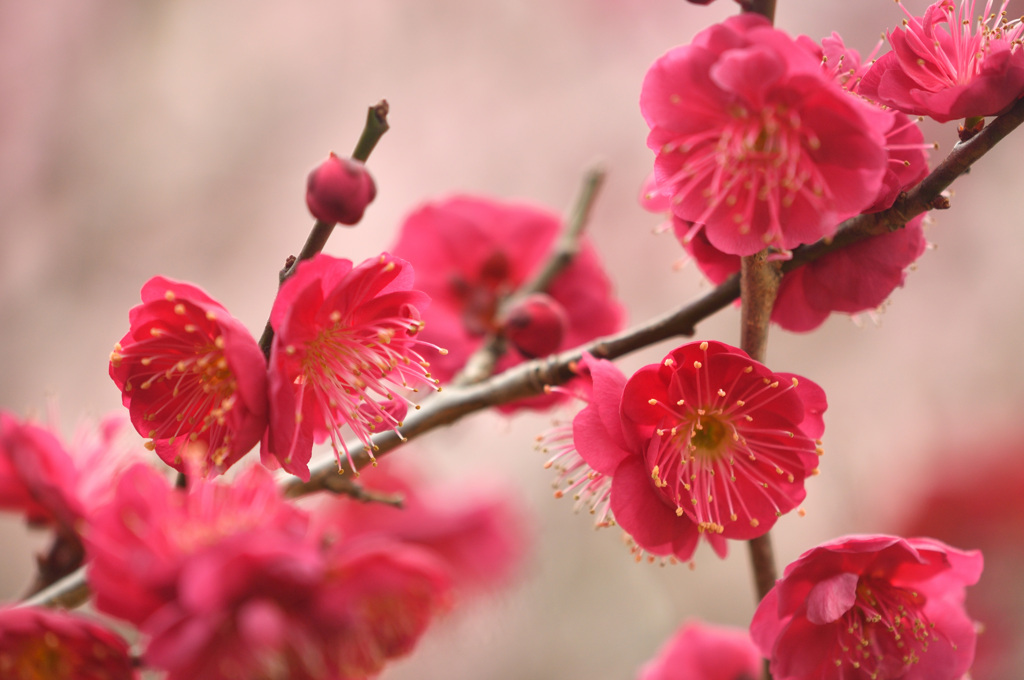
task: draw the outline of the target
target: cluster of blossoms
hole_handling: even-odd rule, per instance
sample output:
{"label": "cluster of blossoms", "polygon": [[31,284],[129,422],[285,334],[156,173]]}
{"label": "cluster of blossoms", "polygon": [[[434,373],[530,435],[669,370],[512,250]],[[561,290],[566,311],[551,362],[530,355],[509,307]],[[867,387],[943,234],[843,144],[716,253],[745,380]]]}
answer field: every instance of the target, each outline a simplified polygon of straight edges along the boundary
{"label": "cluster of blossoms", "polygon": [[[359,263],[318,253],[289,270],[274,302],[263,347],[226,308],[194,285],[157,276],[146,283],[108,366],[133,426],[162,461],[183,474],[179,488],[154,469],[115,454],[113,420],[69,449],[49,430],[0,412],[0,505],[56,532],[57,542],[42,566],[47,583],[86,561],[96,610],[137,628],[142,664],[167,678],[336,680],[375,677],[389,660],[409,653],[432,619],[464,593],[497,587],[510,579],[526,545],[521,518],[501,496],[424,491],[422,483],[384,465],[365,488],[369,493],[402,495],[406,510],[331,497],[303,507],[285,500],[268,470],[280,468],[307,481],[313,445],[329,443],[340,466],[356,467],[346,432],[372,457],[374,432],[399,431],[417,389],[457,379],[479,350],[496,350],[493,374],[620,330],[625,316],[592,244],[584,238],[566,267],[546,273],[562,225],[556,215],[531,205],[456,195],[418,208],[405,221],[393,251]],[[975,23],[975,1],[941,0],[887,35],[893,50],[868,65],[835,34],[821,42],[791,37],[750,11],[714,26],[655,61],[643,82],[640,104],[656,159],[642,202],[652,211],[669,213],[677,239],[715,284],[738,273],[743,258],[763,252],[787,260],[797,248],[834,237],[845,219],[889,209],[928,174],[927,147],[912,115],[969,121],[1004,112],[1024,93],[1023,23],[992,12],[992,0]],[[545,438],[558,490],[595,514],[598,526],[621,526],[639,558],[691,561],[702,538],[724,559],[730,540],[757,540],[805,499],[805,479],[817,474],[827,401],[823,389],[807,378],[771,370],[742,350],[714,340],[682,345],[628,377],[608,361],[583,352],[570,385],[501,409],[544,409],[573,396],[586,403],[571,422]],[[766,659],[775,680],[961,680],[972,666],[977,632],[964,607],[965,590],[981,577],[982,555],[926,538],[871,535],[840,538],[815,547],[790,564],[756,609],[748,632],[687,622],[639,674],[639,680],[754,680]],[[812,331],[834,312],[857,313],[882,305],[926,247],[920,215],[893,232],[862,239],[783,276],[771,319],[791,331]],[[139,674],[127,642],[100,622],[67,613],[12,607],[0,609],[0,677],[127,680]],[[307,178],[307,205],[320,225],[359,223],[377,188],[361,162],[332,155]],[[259,444],[261,461],[227,481],[221,475]]]}
{"label": "cluster of blossoms", "polygon": [[424,359],[417,352],[422,311],[430,299],[412,288],[412,270],[405,261],[385,254],[356,266],[351,261],[320,254],[302,263],[281,288],[272,311],[270,323],[275,333],[268,363],[252,335],[218,303],[196,287],[155,276],[142,288],[142,304],[130,310],[131,328],[111,354],[110,375],[121,390],[134,425],[166,463],[181,471],[196,470],[204,475],[222,473],[262,440],[262,461],[307,479],[313,443],[329,439],[336,454],[348,453],[340,430],[346,426],[370,449],[369,436],[374,430],[396,428],[405,414],[406,399],[390,386],[435,385]]}
{"label": "cluster of blossoms", "polygon": [[428,551],[385,537],[331,543],[310,528],[309,514],[283,499],[268,471],[254,465],[228,485],[199,479],[187,489],[173,490],[164,478],[148,468],[134,467],[123,476],[113,502],[96,514],[86,538],[89,557],[88,578],[97,610],[134,624],[148,638],[144,656],[146,665],[167,671],[167,678],[362,678],[376,673],[388,659],[408,652],[434,615],[446,607],[450,582],[444,567]]}

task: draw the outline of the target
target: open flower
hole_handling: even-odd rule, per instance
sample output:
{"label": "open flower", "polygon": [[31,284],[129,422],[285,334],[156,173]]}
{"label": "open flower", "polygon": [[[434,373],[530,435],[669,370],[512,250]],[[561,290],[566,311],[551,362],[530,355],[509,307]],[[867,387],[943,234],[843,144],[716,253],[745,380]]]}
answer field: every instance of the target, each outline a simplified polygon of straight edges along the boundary
{"label": "open flower", "polygon": [[346,426],[372,452],[371,433],[383,429],[397,429],[406,413],[407,400],[394,386],[415,391],[417,384],[433,388],[437,385],[419,351],[423,344],[418,335],[424,326],[420,316],[431,300],[426,294],[412,289],[414,275],[410,264],[387,253],[354,266],[351,261],[320,254],[300,264],[295,274],[282,285],[272,309],[270,321],[275,333],[270,362],[270,431],[260,455],[269,466],[278,463],[286,470],[308,481],[312,445],[329,439],[340,464],[342,451],[351,458],[341,430]]}
{"label": "open flower", "polygon": [[1008,0],[1004,1],[998,13],[992,13],[992,0],[987,0],[981,16],[975,16],[976,0],[939,0],[928,7],[922,17],[915,17],[903,8],[907,16],[902,27],[887,34],[892,49],[875,62],[863,77],[859,87],[859,94],[908,114],[928,116],[940,122],[961,118],[990,116],[1000,113],[1014,102],[1024,90],[1024,52],[1019,48],[1024,26],[1019,20],[1008,21],[1006,11]]}
{"label": "open flower", "polygon": [[656,61],[646,76],[640,98],[641,110],[651,130],[647,145],[657,153],[654,166],[656,192],[671,197],[671,209],[679,219],[705,225],[709,241],[720,251],[741,256],[756,253],[768,246],[789,249],[832,235],[840,222],[863,211],[876,197],[886,166],[883,135],[890,122],[884,113],[844,91],[832,76],[822,70],[820,57],[755,14],[742,14],[699,33],[690,45],[675,48]]}
{"label": "open flower", "polygon": [[762,653],[770,659],[772,676],[778,680],[959,680],[968,670],[974,655],[976,633],[973,623],[964,610],[965,587],[978,582],[984,560],[978,551],[960,551],[932,539],[872,535],[842,537],[807,551],[785,569],[785,573],[759,605],[751,625],[751,637]]}
{"label": "open flower", "polygon": [[718,342],[694,342],[673,350],[663,362],[642,368],[622,385],[608,373],[607,380],[595,374],[593,399],[574,421],[575,449],[595,472],[611,476],[610,507],[616,522],[628,532],[639,548],[651,554],[690,559],[702,534],[720,556],[726,555],[726,539],[748,539],[764,534],[782,514],[795,508],[805,497],[804,479],[816,472],[826,399],[823,390],[811,381],[786,373],[773,373],[740,350]]}
{"label": "open flower", "polygon": [[259,442],[267,426],[266,362],[253,336],[225,308],[195,286],[158,276],[149,280],[141,289],[142,304],[129,311],[130,330],[111,352],[109,374],[122,392],[123,403],[129,410],[132,424],[142,436],[152,439],[151,445],[167,464],[184,473],[186,462],[204,474],[220,474]]}
{"label": "open flower", "polygon": [[0,676],[12,680],[133,680],[137,676],[127,642],[116,633],[94,621],[73,613],[37,607],[11,607],[0,609]]}
{"label": "open flower", "polygon": [[656,658],[646,663],[637,676],[637,680],[756,680],[760,675],[762,662],[761,655],[753,644],[746,630],[729,627],[711,625],[698,621],[689,621],[679,628],[660,650]]}
{"label": "open flower", "polygon": [[[433,371],[442,381],[452,378],[489,334],[502,331],[504,323],[513,322],[510,334],[519,350],[505,353],[494,370],[499,373],[535,354],[563,350],[621,329],[625,312],[612,293],[612,286],[591,243],[585,238],[573,260],[551,283],[546,292],[544,322],[516,325],[518,317],[502,318],[499,313],[504,300],[537,274],[559,235],[561,218],[547,210],[521,203],[505,203],[482,197],[457,196],[422,206],[406,218],[393,252],[411,261],[417,269],[417,286],[434,300],[424,318],[427,324],[422,337],[448,350],[446,357],[426,350]],[[524,407],[547,408],[557,401],[558,394],[518,402],[500,409],[508,411]]]}

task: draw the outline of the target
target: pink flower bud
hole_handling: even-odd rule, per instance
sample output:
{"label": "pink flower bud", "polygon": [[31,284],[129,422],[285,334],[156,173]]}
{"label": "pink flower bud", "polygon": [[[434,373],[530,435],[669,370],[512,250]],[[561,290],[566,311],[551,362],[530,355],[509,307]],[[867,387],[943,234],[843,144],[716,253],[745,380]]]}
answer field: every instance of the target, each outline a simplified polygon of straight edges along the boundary
{"label": "pink flower bud", "polygon": [[528,358],[535,358],[549,355],[559,349],[567,329],[568,323],[565,310],[557,301],[545,294],[535,294],[527,297],[515,305],[506,316],[504,326],[505,336],[522,355]]}
{"label": "pink flower bud", "polygon": [[360,221],[367,206],[376,196],[375,183],[363,164],[355,159],[341,158],[332,152],[327,159],[311,172],[308,177],[306,198],[307,206],[315,218],[323,222],[353,225]]}

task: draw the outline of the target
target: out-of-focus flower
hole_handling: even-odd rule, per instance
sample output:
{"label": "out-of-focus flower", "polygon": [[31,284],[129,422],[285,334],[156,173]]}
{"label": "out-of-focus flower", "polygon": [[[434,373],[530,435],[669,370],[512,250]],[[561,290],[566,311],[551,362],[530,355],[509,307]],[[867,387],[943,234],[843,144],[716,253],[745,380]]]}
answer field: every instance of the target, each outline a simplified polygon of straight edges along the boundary
{"label": "out-of-focus flower", "polygon": [[138,465],[124,472],[111,502],[92,515],[85,537],[89,563],[87,578],[95,597],[94,604],[98,610],[142,627],[149,617],[179,596],[179,581],[186,562],[197,554],[234,541],[258,542],[278,535],[300,544],[308,526],[308,516],[283,500],[269,472],[257,466],[245,472],[229,485],[191,479],[191,489],[174,491],[164,477],[152,469]]}
{"label": "out-of-focus flower", "polygon": [[984,560],[978,551],[963,552],[932,539],[871,535],[843,537],[811,549],[787,567],[783,576],[761,602],[751,623],[751,637],[762,653],[769,658],[773,677],[780,680],[958,680],[968,671],[974,655],[976,631],[964,608],[965,587],[978,582]]}
{"label": "out-of-focus flower", "polygon": [[647,145],[656,151],[655,176],[656,192],[671,197],[671,209],[678,218],[706,226],[709,241],[722,252],[747,256],[772,245],[786,250],[832,235],[840,222],[863,211],[876,197],[885,169],[884,131],[889,127],[889,116],[843,90],[821,67],[820,57],[755,14],[742,14],[699,33],[690,45],[675,48],[656,61],[646,76],[641,94],[641,110],[651,130]]}
{"label": "out-of-focus flower", "polygon": [[332,224],[356,225],[361,219],[366,208],[376,196],[376,187],[374,181],[362,162],[349,158],[340,158],[332,152],[329,157],[309,174],[307,184],[306,201],[311,214],[318,220]]}
{"label": "out-of-focus flower", "polygon": [[447,606],[448,580],[444,569],[427,551],[385,540],[351,540],[325,546],[309,528],[309,514],[284,501],[267,470],[254,465],[229,485],[198,479],[187,489],[172,489],[167,481],[149,469],[132,468],[122,479],[112,504],[96,515],[86,539],[91,559],[88,577],[97,609],[132,622],[149,638],[143,657],[147,665],[167,672],[168,680],[290,677],[299,680],[341,680],[375,675],[389,659],[409,652],[433,616]]}
{"label": "out-of-focus flower", "polygon": [[887,33],[892,50],[873,63],[861,80],[859,94],[910,115],[926,115],[940,122],[961,118],[996,115],[1011,105],[1024,91],[1024,52],[1020,48],[1020,39],[1024,33],[1024,25],[1019,20],[1007,21],[1008,0],[1004,1],[998,13],[992,13],[992,0],[987,0],[982,16],[975,16],[976,0],[939,0],[928,7],[922,17],[915,17],[903,7],[906,17],[901,28]]}
{"label": "out-of-focus flower", "polygon": [[506,493],[478,484],[468,487],[464,484],[443,487],[426,485],[419,476],[389,460],[383,461],[361,484],[371,491],[399,495],[402,499],[401,509],[381,503],[365,503],[338,496],[324,497],[313,513],[313,519],[326,542],[337,543],[361,537],[374,537],[416,546],[433,554],[448,569],[453,586],[461,590],[487,590],[502,587],[518,572],[527,551],[527,540],[521,508]]}
{"label": "out-of-focus flower", "polygon": [[0,411],[0,508],[22,513],[30,524],[54,530],[54,539],[50,549],[36,557],[38,569],[33,591],[51,584],[79,568],[85,556],[80,534],[93,511],[109,499],[122,472],[145,452],[141,445],[134,449],[118,441],[118,436],[128,419],[122,414],[107,416],[97,427],[85,425],[79,427],[70,445],[66,446],[50,428],[19,420],[9,413]]}
{"label": "out-of-focus flower", "polygon": [[[418,287],[430,295],[434,302],[425,317],[424,339],[449,350],[446,357],[427,351],[434,373],[443,381],[453,377],[489,334],[501,330],[500,308],[503,301],[539,272],[558,236],[561,219],[547,210],[521,203],[504,203],[483,197],[458,196],[421,206],[405,220],[393,252],[416,265]],[[553,280],[545,293],[565,311],[566,327],[560,342],[552,351],[567,349],[622,328],[624,310],[612,293],[612,287],[591,244],[585,238],[571,263]],[[550,345],[550,331],[541,325],[535,333],[513,331],[518,343],[530,354],[535,342],[547,349]],[[556,394],[518,402],[501,410],[509,411],[524,407],[547,408],[559,398]],[[506,353],[497,364],[498,373],[524,360],[519,352]]]}
{"label": "out-of-focus flower", "polygon": [[122,392],[123,403],[129,410],[132,423],[141,435],[150,439],[161,460],[178,470],[215,475],[227,469],[261,440],[267,424],[267,394],[266,361],[250,332],[221,305],[195,286],[158,276],[149,280],[141,290],[142,303],[129,311],[130,329],[111,354],[109,374]]}
{"label": "out-of-focus flower", "polygon": [[805,498],[804,479],[815,472],[820,451],[816,440],[824,431],[825,394],[815,383],[788,373],[774,373],[739,350],[719,342],[693,342],[675,349],[661,363],[644,367],[624,383],[599,361],[590,365],[595,384],[590,404],[573,420],[574,443],[579,454],[596,473],[611,476],[610,507],[615,520],[644,552],[689,560],[702,534],[720,556],[726,555],[726,539],[748,539],[764,534],[781,515],[797,506]]}
{"label": "out-of-focus flower", "polygon": [[1020,577],[1020,566],[1024,561],[1024,496],[1024,432],[1017,430],[1002,434],[992,434],[990,429],[983,452],[974,439],[947,441],[932,459],[937,462],[925,478],[918,478],[916,487],[909,489],[907,513],[896,521],[894,528],[902,535],[929,535],[947,543],[983,551],[985,560],[985,577],[968,592],[967,601],[972,613],[983,625],[971,671],[976,679],[1015,680],[1024,666],[1024,581]]}
{"label": "out-of-focus flower", "polygon": [[73,529],[85,512],[76,490],[78,483],[79,471],[64,446],[53,432],[39,425],[21,422],[9,413],[0,411],[0,509],[23,513],[30,523]]}
{"label": "out-of-focus flower", "polygon": [[421,315],[431,300],[426,294],[412,288],[414,275],[410,263],[385,253],[354,267],[351,261],[320,254],[300,264],[295,274],[282,285],[272,309],[270,321],[275,333],[270,362],[270,431],[261,453],[265,464],[279,464],[287,471],[308,481],[312,445],[329,439],[340,464],[342,451],[352,462],[341,431],[346,425],[371,453],[370,433],[384,429],[398,429],[407,409],[407,399],[392,387],[414,390],[417,385],[435,388],[436,382],[420,352],[424,345],[420,339]]}
{"label": "out-of-focus flower", "polygon": [[0,609],[0,677],[9,680],[131,680],[137,677],[127,643],[118,635],[100,624],[73,613],[37,607],[10,607]]}
{"label": "out-of-focus flower", "polygon": [[711,625],[698,621],[690,621],[681,626],[660,650],[656,658],[647,663],[638,673],[637,680],[755,680],[760,677],[762,658],[746,630],[729,627]]}
{"label": "out-of-focus flower", "polygon": [[375,676],[389,660],[409,653],[437,613],[446,606],[447,581],[443,570],[424,552],[396,542],[342,543],[323,554],[310,545],[260,537],[257,541],[232,542],[191,559],[180,583],[179,597],[152,617],[144,628],[152,637],[143,657],[148,665],[167,671],[167,680],[259,678],[288,678],[292,680],[343,680]]}

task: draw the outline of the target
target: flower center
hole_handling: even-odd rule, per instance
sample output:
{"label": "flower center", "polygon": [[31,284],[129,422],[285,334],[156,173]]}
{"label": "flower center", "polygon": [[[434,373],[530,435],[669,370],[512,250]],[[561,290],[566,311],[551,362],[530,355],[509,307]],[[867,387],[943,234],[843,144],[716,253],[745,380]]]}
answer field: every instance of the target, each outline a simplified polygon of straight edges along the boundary
{"label": "flower center", "polygon": [[858,583],[854,606],[845,614],[839,631],[837,652],[835,660],[837,668],[846,665],[865,673],[867,677],[880,680],[903,677],[911,665],[918,663],[926,652],[931,641],[937,639],[932,624],[921,611],[926,599],[918,593],[896,587],[882,580],[862,577]]}
{"label": "flower center", "polygon": [[[236,403],[237,381],[230,369],[224,353],[225,342],[221,335],[210,339],[195,324],[185,323],[180,329],[168,327],[152,327],[150,336],[123,348],[118,344],[110,357],[115,368],[126,360],[134,362],[136,369],[125,385],[125,392],[132,394],[133,403],[145,404],[141,417],[152,426],[145,434],[152,440],[166,440],[173,447],[180,437],[187,437],[188,442],[196,442],[202,437],[211,448],[207,453],[215,464],[220,464],[229,453],[230,435],[225,419]],[[185,314],[183,305],[177,304],[175,310],[176,314]]]}

